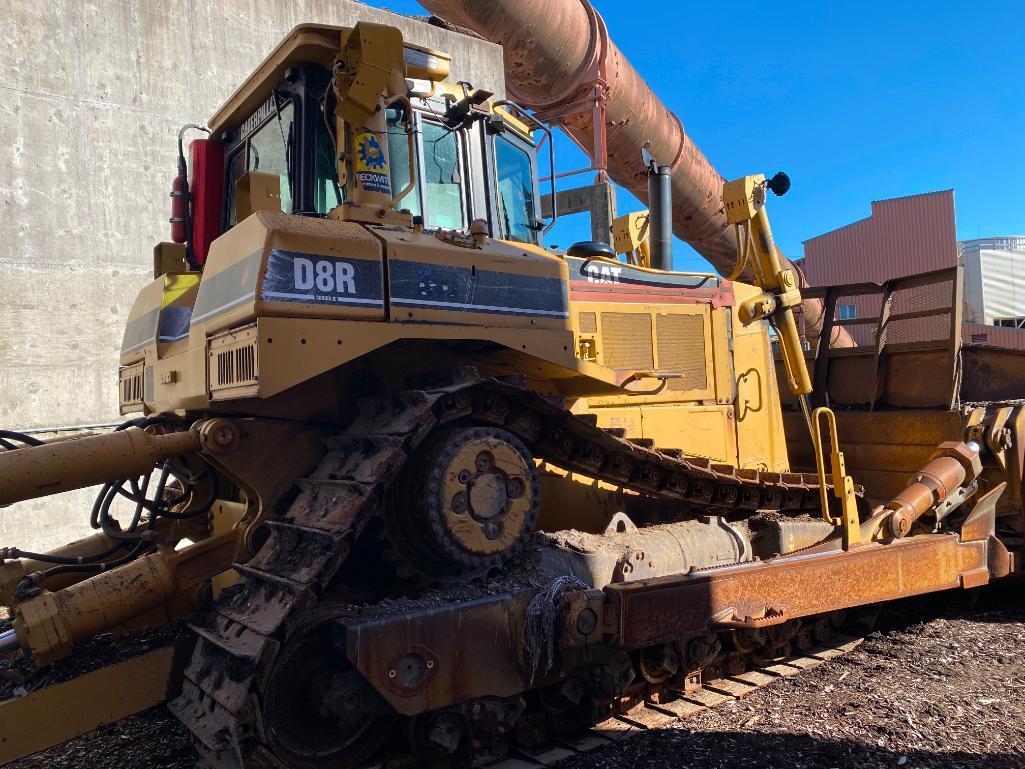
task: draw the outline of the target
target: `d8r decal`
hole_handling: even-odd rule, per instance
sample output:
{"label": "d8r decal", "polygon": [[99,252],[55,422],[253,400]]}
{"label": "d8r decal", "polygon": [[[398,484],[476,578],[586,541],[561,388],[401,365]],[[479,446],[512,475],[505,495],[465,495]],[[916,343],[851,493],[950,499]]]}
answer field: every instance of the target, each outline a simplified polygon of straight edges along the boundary
{"label": "d8r decal", "polygon": [[273,250],[269,257],[260,298],[265,300],[328,304],[349,304],[383,306],[381,264],[372,260],[348,259],[278,250]]}

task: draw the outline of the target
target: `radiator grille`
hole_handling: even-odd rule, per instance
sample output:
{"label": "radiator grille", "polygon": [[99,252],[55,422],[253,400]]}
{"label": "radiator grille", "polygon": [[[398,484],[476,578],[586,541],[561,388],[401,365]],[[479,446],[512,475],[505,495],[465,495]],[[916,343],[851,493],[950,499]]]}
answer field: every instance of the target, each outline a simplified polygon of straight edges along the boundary
{"label": "radiator grille", "polygon": [[144,398],[144,362],[139,362],[129,366],[121,367],[119,374],[119,385],[120,413],[138,410],[142,407]]}
{"label": "radiator grille", "polygon": [[212,399],[223,400],[251,396],[257,394],[259,377],[258,364],[257,331],[255,324],[225,333],[212,338],[208,341],[209,357],[209,385]]}
{"label": "radiator grille", "polygon": [[656,329],[659,370],[683,373],[683,378],[667,380],[667,389],[675,391],[701,390],[707,388],[706,357],[703,316],[691,314],[657,314],[656,319]]}
{"label": "radiator grille", "polygon": [[607,312],[601,314],[602,339],[601,344],[605,365],[612,368],[639,371],[654,371],[651,320],[649,313],[629,313]]}
{"label": "radiator grille", "polygon": [[582,312],[578,314],[579,333],[597,333],[597,326],[596,313],[592,312]]}

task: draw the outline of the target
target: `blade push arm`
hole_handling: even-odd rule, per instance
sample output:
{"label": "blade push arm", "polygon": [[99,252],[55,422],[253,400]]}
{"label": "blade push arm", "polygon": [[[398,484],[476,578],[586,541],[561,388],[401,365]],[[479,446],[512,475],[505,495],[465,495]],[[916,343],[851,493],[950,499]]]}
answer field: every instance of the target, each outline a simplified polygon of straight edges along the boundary
{"label": "blade push arm", "polygon": [[774,241],[765,208],[766,188],[782,196],[789,188],[789,179],[779,173],[767,182],[762,174],[745,177],[725,184],[723,195],[727,219],[737,229],[738,261],[731,280],[748,270],[752,272],[762,293],[743,302],[737,310],[744,325],[768,317],[778,334],[791,392],[796,396],[808,395],[813,389],[805,361],[793,308],[801,304],[801,297],[794,269],[784,268]]}

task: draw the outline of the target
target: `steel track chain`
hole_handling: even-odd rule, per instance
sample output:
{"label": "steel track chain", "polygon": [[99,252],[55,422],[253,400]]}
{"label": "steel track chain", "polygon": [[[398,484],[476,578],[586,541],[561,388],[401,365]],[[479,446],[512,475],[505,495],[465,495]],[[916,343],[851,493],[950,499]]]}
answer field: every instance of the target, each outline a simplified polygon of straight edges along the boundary
{"label": "steel track chain", "polygon": [[173,713],[190,730],[202,759],[212,768],[237,769],[280,765],[267,750],[268,737],[262,721],[259,692],[289,631],[340,569],[357,537],[381,508],[389,486],[417,446],[437,426],[463,417],[502,426],[522,439],[538,459],[649,495],[682,501],[699,510],[710,507],[801,512],[819,506],[814,477],[736,469],[699,458],[678,456],[627,440],[565,410],[514,381],[478,378],[472,370],[458,370],[433,379],[430,387],[358,400],[344,430],[325,441],[328,450],[313,474],[297,481],[299,493],[279,519],[265,521],[270,535],[249,562],[235,564],[239,582],[221,593],[209,615],[191,625],[199,639],[185,673],[182,694],[169,705]]}

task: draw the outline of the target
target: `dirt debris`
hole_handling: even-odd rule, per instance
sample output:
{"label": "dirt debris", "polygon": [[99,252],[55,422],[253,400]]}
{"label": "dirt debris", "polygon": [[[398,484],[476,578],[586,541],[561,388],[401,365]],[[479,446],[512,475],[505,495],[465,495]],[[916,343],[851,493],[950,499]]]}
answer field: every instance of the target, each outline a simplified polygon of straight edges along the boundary
{"label": "dirt debris", "polygon": [[191,769],[196,766],[197,758],[186,729],[161,706],[97,729],[90,733],[27,758],[5,765],[11,769],[165,769]]}
{"label": "dirt debris", "polygon": [[[1015,584],[967,594],[959,592],[898,603],[882,611],[879,626],[859,648],[844,657],[789,679],[781,679],[751,696],[659,730],[648,731],[622,743],[563,761],[559,769],[687,768],[692,769],[772,768],[817,769],[1022,769],[1025,765],[1025,586]],[[191,769],[197,762],[185,731],[161,706],[9,765],[11,769],[54,769],[90,767],[101,769]]]}

